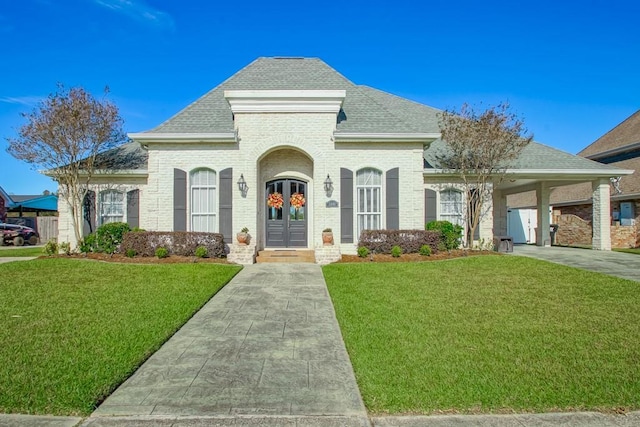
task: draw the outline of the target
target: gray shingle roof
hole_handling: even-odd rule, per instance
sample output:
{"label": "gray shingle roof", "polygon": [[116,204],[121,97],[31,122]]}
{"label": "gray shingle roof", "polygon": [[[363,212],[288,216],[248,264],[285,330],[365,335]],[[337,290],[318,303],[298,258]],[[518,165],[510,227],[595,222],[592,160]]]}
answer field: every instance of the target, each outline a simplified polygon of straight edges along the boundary
{"label": "gray shingle roof", "polygon": [[107,151],[101,153],[96,156],[95,164],[97,169],[121,170],[137,170],[141,171],[147,169],[148,152],[142,148],[138,142],[129,142]]}
{"label": "gray shingle roof", "polygon": [[[598,172],[607,172],[617,169],[614,167],[586,159],[582,157],[576,156],[548,146],[536,142],[532,142],[525,147],[520,155],[509,167],[513,169],[534,170],[555,170],[559,171],[570,170],[578,170]],[[438,157],[444,155],[447,151],[447,144],[443,141],[439,139],[432,143],[428,149],[426,149],[424,155],[427,168],[439,168]]]}
{"label": "gray shingle roof", "polygon": [[[177,114],[155,128],[144,133],[151,135],[155,133],[230,133],[234,131],[233,118],[230,106],[224,96],[225,90],[344,90],[346,94],[336,128],[336,134],[349,133],[439,133],[438,118],[439,110],[369,87],[354,84],[318,58],[264,58],[259,58],[195,101]],[[517,169],[576,170],[611,171],[611,167],[566,153],[538,143],[531,143],[513,165]],[[425,152],[426,167],[437,167],[436,155],[441,150],[446,150],[446,143],[437,139]]]}
{"label": "gray shingle roof", "polygon": [[343,105],[343,114],[337,126],[337,133],[394,133],[439,132],[437,121],[437,110],[369,87],[356,85],[319,59],[315,58],[259,58],[162,124],[146,133],[217,133],[234,132],[231,109],[224,96],[224,90],[346,90],[346,95]]}
{"label": "gray shingle roof", "polygon": [[599,138],[594,142],[582,150],[578,155],[586,157],[593,156],[612,150],[617,149],[640,142],[640,109],[615,127]]}

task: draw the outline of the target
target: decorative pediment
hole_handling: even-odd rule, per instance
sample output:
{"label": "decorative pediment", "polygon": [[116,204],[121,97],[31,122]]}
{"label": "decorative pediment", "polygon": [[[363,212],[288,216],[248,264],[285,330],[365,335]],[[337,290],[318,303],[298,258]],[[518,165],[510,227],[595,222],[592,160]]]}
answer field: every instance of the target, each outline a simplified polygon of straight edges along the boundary
{"label": "decorative pediment", "polygon": [[230,106],[233,113],[333,113],[337,115],[346,95],[346,90],[225,90],[224,96]]}

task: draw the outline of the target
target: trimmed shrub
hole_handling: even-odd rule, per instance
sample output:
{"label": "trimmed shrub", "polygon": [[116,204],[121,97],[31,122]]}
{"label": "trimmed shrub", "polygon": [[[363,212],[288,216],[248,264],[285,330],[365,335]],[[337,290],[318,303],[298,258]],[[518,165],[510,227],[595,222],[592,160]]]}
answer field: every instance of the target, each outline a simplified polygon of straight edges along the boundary
{"label": "trimmed shrub", "polygon": [[448,221],[432,221],[426,224],[426,229],[428,230],[441,232],[442,242],[446,250],[450,250],[459,248],[462,239],[463,227]]}
{"label": "trimmed shrub", "polygon": [[436,231],[414,230],[365,230],[361,233],[358,245],[360,247],[365,247],[370,251],[377,253],[390,253],[393,246],[399,246],[403,253],[418,253],[423,244],[431,247],[434,254],[438,251],[438,244],[441,240],[440,233]]}
{"label": "trimmed shrub", "polygon": [[198,246],[195,251],[195,256],[199,258],[203,258],[207,257],[208,253],[207,248],[203,246]]}
{"label": "trimmed shrub", "polygon": [[160,247],[166,248],[170,255],[187,256],[195,256],[196,249],[201,246],[206,248],[208,257],[220,258],[225,256],[225,248],[222,234],[218,233],[192,232],[166,232],[140,231],[125,233],[121,246],[121,251],[125,251],[129,249],[134,249],[139,256],[145,256],[150,257],[155,256],[155,250]]}
{"label": "trimmed shrub", "polygon": [[156,257],[160,259],[163,258],[167,258],[169,255],[169,253],[167,249],[163,247],[159,247],[161,248],[156,249],[155,254]]}
{"label": "trimmed shrub", "polygon": [[96,231],[96,252],[103,252],[111,254],[117,252],[125,234],[131,230],[130,226],[126,223],[122,222],[115,222],[101,225]]}
{"label": "trimmed shrub", "polygon": [[91,233],[86,236],[83,239],[79,244],[78,246],[81,253],[97,252],[97,248],[96,235],[95,233]]}
{"label": "trimmed shrub", "polygon": [[49,256],[56,255],[58,254],[58,245],[56,241],[57,240],[51,239],[46,244],[43,249],[44,253]]}
{"label": "trimmed shrub", "polygon": [[432,254],[432,250],[430,246],[428,245],[422,245],[419,251],[420,255],[425,256],[429,256]]}
{"label": "trimmed shrub", "polygon": [[402,251],[401,247],[396,245],[391,250],[391,255],[396,258],[401,256],[402,252]]}
{"label": "trimmed shrub", "polygon": [[368,248],[364,246],[360,246],[357,250],[357,253],[359,257],[364,258],[368,256],[370,252]]}
{"label": "trimmed shrub", "polygon": [[59,248],[59,251],[68,256],[71,255],[71,246],[70,242],[62,242],[58,244]]}
{"label": "trimmed shrub", "polygon": [[136,256],[136,251],[133,249],[127,249],[125,253],[126,256],[130,258],[132,258]]}

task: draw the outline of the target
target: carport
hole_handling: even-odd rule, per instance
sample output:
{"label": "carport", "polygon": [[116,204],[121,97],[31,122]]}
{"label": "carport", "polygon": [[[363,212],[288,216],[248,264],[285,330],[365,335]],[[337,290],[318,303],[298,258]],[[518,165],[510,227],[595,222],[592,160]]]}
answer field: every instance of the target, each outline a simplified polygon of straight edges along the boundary
{"label": "carport", "polygon": [[550,194],[552,189],[557,187],[587,182],[591,183],[593,206],[593,233],[592,248],[598,250],[611,250],[611,237],[610,232],[611,220],[610,197],[610,178],[632,174],[633,170],[625,170],[602,164],[585,159],[577,158],[586,162],[589,167],[581,170],[572,169],[558,170],[549,169],[531,170],[512,169],[508,171],[507,177],[494,189],[493,202],[493,209],[494,235],[502,235],[507,234],[507,196],[531,191],[535,192],[537,213],[536,246],[551,246],[550,225]]}

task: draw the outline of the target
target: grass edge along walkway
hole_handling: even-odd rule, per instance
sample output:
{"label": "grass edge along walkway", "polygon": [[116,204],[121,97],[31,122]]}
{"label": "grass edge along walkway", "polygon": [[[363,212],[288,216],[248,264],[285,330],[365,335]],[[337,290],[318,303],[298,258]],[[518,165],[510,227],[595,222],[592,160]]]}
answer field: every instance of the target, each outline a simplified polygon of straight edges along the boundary
{"label": "grass edge along walkway", "polygon": [[0,257],[39,257],[44,255],[44,250],[42,246],[26,246],[24,247],[0,247]]}
{"label": "grass edge along walkway", "polygon": [[436,262],[384,264],[333,264],[323,268],[325,277],[365,404],[373,414],[429,414],[444,411],[471,413],[636,409],[640,407],[640,297],[639,283],[523,257],[484,256]]}
{"label": "grass edge along walkway", "polygon": [[142,265],[105,263],[55,258],[3,264],[0,280],[0,317],[4,326],[0,333],[0,412],[13,413],[67,415],[87,415],[172,335],[242,268],[235,266],[212,264],[188,264]]}

